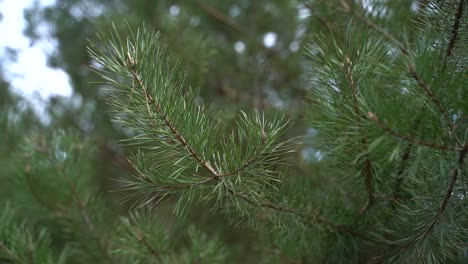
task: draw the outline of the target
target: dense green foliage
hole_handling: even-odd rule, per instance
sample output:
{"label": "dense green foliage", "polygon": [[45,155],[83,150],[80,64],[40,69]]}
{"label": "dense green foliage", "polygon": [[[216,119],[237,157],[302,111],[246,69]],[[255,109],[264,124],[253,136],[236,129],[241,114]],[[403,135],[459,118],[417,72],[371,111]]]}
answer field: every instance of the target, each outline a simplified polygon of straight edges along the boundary
{"label": "dense green foliage", "polygon": [[22,99],[12,95],[6,82],[0,84],[0,263],[426,263],[465,263],[467,259],[468,217],[466,210],[468,135],[468,50],[467,4],[462,1],[283,1],[184,1],[64,0],[46,9],[31,8],[24,14],[30,23],[25,32],[33,39],[39,38],[38,29],[41,23],[51,24],[60,50],[50,58],[50,65],[65,69],[73,79],[73,98],[52,98],[48,107],[51,123],[40,123]]}

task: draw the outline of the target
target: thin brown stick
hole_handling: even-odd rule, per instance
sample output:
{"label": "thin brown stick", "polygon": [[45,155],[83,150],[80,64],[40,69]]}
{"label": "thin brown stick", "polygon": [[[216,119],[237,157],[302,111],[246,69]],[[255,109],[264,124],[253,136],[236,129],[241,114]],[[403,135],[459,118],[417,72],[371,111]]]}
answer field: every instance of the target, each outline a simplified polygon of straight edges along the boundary
{"label": "thin brown stick", "polygon": [[304,6],[311,11],[314,15],[313,17],[316,17],[319,21],[321,23],[331,32],[335,32],[332,25],[334,24],[326,18],[315,12],[316,11],[314,7],[311,3],[304,3]]}
{"label": "thin brown stick", "polygon": [[340,231],[363,239],[369,241],[377,243],[381,243],[381,241],[375,239],[353,230],[347,227],[340,225],[334,223],[322,217],[321,217],[319,213],[311,214],[306,213],[295,210],[291,208],[266,202],[258,203],[249,198],[242,194],[237,193],[230,189],[227,189],[236,196],[240,198],[248,203],[253,204],[257,204],[264,208],[279,212],[292,214],[304,219],[311,220],[315,222],[329,226],[332,230]]}
{"label": "thin brown stick", "polygon": [[400,252],[406,249],[413,244],[418,240],[424,237],[430,233],[441,219],[443,214],[445,211],[449,201],[452,196],[455,185],[459,175],[459,171],[463,170],[464,160],[468,151],[468,145],[464,145],[466,146],[459,152],[459,157],[457,161],[457,164],[453,170],[444,198],[440,206],[437,210],[429,225],[425,228],[420,233],[415,236],[407,243],[399,249],[399,253]]}
{"label": "thin brown stick", "polygon": [[2,249],[8,255],[15,260],[22,264],[26,264],[26,261],[23,260],[13,252],[1,241],[0,242],[0,249]]}
{"label": "thin brown stick", "polygon": [[266,135],[263,133],[261,136],[261,143],[260,147],[257,147],[251,157],[240,166],[232,171],[221,174],[220,174],[216,177],[223,177],[235,175],[242,172],[243,171],[251,165],[255,163],[260,157],[262,153],[263,148],[265,147],[266,139]]}
{"label": "thin brown stick", "polygon": [[409,56],[409,48],[407,48],[405,44],[399,40],[386,30],[365,17],[361,14],[354,12],[353,13],[356,18],[371,28],[382,34],[385,37],[395,44],[397,45],[401,52],[407,56]]}
{"label": "thin brown stick", "polygon": [[457,12],[455,15],[454,22],[453,27],[452,25],[451,37],[448,44],[446,52],[446,57],[450,57],[455,46],[455,45],[459,31],[460,23],[463,12],[464,6],[464,2],[467,0],[460,0],[458,5]]}
{"label": "thin brown stick", "polygon": [[400,192],[403,180],[403,174],[405,170],[405,167],[410,157],[411,152],[413,145],[414,144],[409,143],[406,148],[401,159],[399,167],[397,172],[395,186],[393,194],[393,197],[397,200],[401,198],[401,196]]}
{"label": "thin brown stick", "polygon": [[64,175],[72,192],[72,193],[76,200],[80,214],[88,229],[91,234],[97,239],[99,247],[106,257],[110,263],[118,263],[113,258],[110,253],[108,244],[98,235],[96,231],[97,231],[95,226],[90,217],[87,211],[86,206],[82,200],[76,188],[74,181],[64,172],[63,168],[60,167],[60,169]]}
{"label": "thin brown stick", "polygon": [[[368,149],[368,142],[366,138],[363,138],[361,141],[365,153],[364,158],[364,165],[363,172],[366,189],[368,195],[366,203],[362,207],[359,211],[359,215],[360,214],[364,213],[372,204],[374,196],[373,192],[372,179],[373,178],[372,171],[372,163],[369,158]],[[356,82],[355,82],[353,70],[353,64],[351,60],[348,55],[345,55],[345,59],[344,64],[345,71],[351,91],[353,102],[353,106],[354,112],[356,116],[356,127],[358,128],[360,127],[361,119],[362,114],[359,108],[359,103],[358,99]]]}
{"label": "thin brown stick", "polygon": [[27,164],[25,170],[26,185],[27,185],[29,190],[36,201],[43,207],[52,211],[58,210],[59,209],[51,205],[44,201],[40,195],[36,192],[32,186],[31,182],[30,171],[30,166],[31,165]]}
{"label": "thin brown stick", "polygon": [[228,26],[236,31],[240,33],[245,34],[246,32],[238,23],[231,19],[215,8],[207,4],[200,0],[194,0],[199,6],[204,11],[211,16],[222,23]]}
{"label": "thin brown stick", "polygon": [[459,174],[459,170],[463,170],[464,159],[468,151],[468,147],[465,147],[459,154],[459,158],[457,164],[458,166],[454,168],[446,193],[441,205],[437,211],[436,215],[434,217],[432,222],[426,230],[428,230],[424,232],[427,233],[431,232],[435,225],[437,224],[445,210],[449,201],[453,194],[454,187],[458,178]]}
{"label": "thin brown stick", "polygon": [[404,44],[391,34],[383,28],[374,23],[363,15],[361,13],[355,12],[355,9],[350,7],[346,2],[342,2],[344,8],[340,8],[333,5],[326,0],[317,0],[320,2],[324,4],[332,9],[336,11],[341,12],[347,13],[352,15],[359,20],[368,26],[372,28],[383,35],[387,38],[392,42],[396,44],[399,48],[405,55],[409,55],[409,51]]}
{"label": "thin brown stick", "polygon": [[410,64],[408,67],[408,70],[411,76],[418,84],[423,90],[434,104],[443,116],[449,128],[449,134],[456,140],[458,144],[462,144],[461,143],[457,137],[452,134],[453,128],[453,123],[445,108],[443,107],[441,102],[440,102],[432,91],[423,79],[418,75],[414,66],[414,65]]}
{"label": "thin brown stick", "polygon": [[[166,126],[169,128],[172,134],[176,139],[188,152],[198,163],[213,175],[218,175],[220,174],[214,167],[210,165],[208,161],[206,160],[193,149],[189,144],[183,135],[181,135],[177,129],[167,117],[163,111],[160,106],[151,95],[138,74],[134,69],[136,65],[132,64],[130,69],[133,77],[137,82],[143,92],[145,97],[149,103],[153,106],[161,117]],[[148,113],[151,114],[151,110],[148,104]],[[133,61],[130,56],[128,61]]]}
{"label": "thin brown stick", "polygon": [[133,227],[134,231],[136,232],[137,238],[146,248],[150,254],[160,262],[162,263],[163,262],[161,257],[157,250],[152,247],[147,240],[145,236],[142,232],[141,230],[136,227]]}
{"label": "thin brown stick", "polygon": [[368,118],[376,123],[376,124],[379,128],[392,135],[400,139],[408,142],[413,144],[427,147],[440,150],[449,151],[459,151],[463,148],[444,145],[438,144],[430,142],[422,141],[421,140],[404,135],[388,127],[382,122],[381,122],[375,114],[371,112],[368,112]]}

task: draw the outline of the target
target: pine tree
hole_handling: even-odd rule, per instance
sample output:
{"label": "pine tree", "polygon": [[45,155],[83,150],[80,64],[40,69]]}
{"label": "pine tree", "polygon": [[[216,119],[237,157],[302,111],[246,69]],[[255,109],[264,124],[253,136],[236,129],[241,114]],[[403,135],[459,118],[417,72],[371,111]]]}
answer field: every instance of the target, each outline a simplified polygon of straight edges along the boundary
{"label": "pine tree", "polygon": [[[467,184],[468,123],[467,66],[467,6],[465,0],[441,1],[316,1],[299,4],[300,11],[308,10],[319,29],[305,39],[305,60],[297,60],[308,77],[294,83],[307,86],[295,94],[308,93],[304,102],[305,115],[274,109],[275,99],[261,99],[267,88],[259,83],[282,84],[289,73],[280,71],[281,50],[260,47],[253,36],[247,44],[255,49],[254,53],[280,57],[264,64],[275,67],[272,75],[259,74],[262,57],[253,59],[254,100],[249,110],[235,109],[225,113],[218,104],[206,104],[210,96],[203,87],[219,82],[210,79],[208,68],[223,76],[210,62],[213,47],[225,44],[224,40],[196,35],[195,29],[186,29],[187,51],[164,36],[182,24],[166,23],[155,29],[131,19],[106,26],[88,45],[89,59],[101,81],[96,86],[106,89],[104,97],[128,159],[123,173],[109,181],[101,176],[99,153],[104,137],[70,129],[58,122],[47,126],[31,120],[31,112],[17,109],[19,98],[8,97],[1,112],[2,141],[16,144],[2,144],[0,232],[0,261],[8,263],[338,263],[460,263],[466,262],[467,216],[464,210]],[[238,34],[256,36],[208,1],[192,1],[183,7],[202,10],[207,19],[215,20]],[[265,10],[283,7],[288,12],[296,8],[288,0],[265,6]],[[240,97],[225,84],[222,95]],[[296,137],[301,127],[307,128],[307,135]],[[243,82],[234,78],[220,83],[237,84]],[[253,7],[254,18],[259,11]]]}

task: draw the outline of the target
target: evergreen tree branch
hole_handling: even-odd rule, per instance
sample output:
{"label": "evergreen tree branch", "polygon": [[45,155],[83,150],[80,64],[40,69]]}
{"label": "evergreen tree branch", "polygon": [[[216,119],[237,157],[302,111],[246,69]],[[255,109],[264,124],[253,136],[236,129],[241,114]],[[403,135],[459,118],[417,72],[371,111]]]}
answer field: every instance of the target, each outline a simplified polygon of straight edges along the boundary
{"label": "evergreen tree branch", "polygon": [[350,5],[344,1],[341,1],[343,8],[338,7],[333,5],[326,0],[317,0],[327,6],[333,10],[344,13],[352,15],[359,20],[365,24],[369,27],[375,30],[380,33],[392,42],[397,45],[402,52],[403,53],[408,56],[409,54],[409,49],[399,40],[383,28],[379,26],[372,21],[366,18],[363,14],[356,12],[355,13],[355,8],[352,8],[352,5]]}
{"label": "evergreen tree branch", "polygon": [[395,187],[393,193],[393,197],[397,198],[395,199],[400,199],[401,197],[401,193],[400,195],[401,188],[403,181],[403,173],[405,172],[405,168],[408,162],[413,147],[413,143],[408,143],[408,144],[403,153],[398,169],[396,177]]}
{"label": "evergreen tree branch", "polygon": [[311,13],[315,14],[314,16],[317,17],[317,18],[321,24],[325,25],[327,29],[331,32],[334,32],[333,25],[334,24],[325,17],[317,13],[316,14],[316,9],[314,7],[311,3],[304,3],[304,6],[311,11]]}
{"label": "evergreen tree branch", "polygon": [[131,227],[134,229],[136,235],[139,242],[143,243],[143,244],[148,251],[155,259],[161,263],[163,263],[162,259],[160,255],[157,251],[157,250],[152,247],[141,230],[135,226]]}
{"label": "evergreen tree branch", "polygon": [[266,135],[264,130],[262,130],[261,138],[261,142],[260,146],[255,148],[255,150],[252,154],[247,161],[246,161],[240,166],[232,171],[216,175],[217,178],[230,176],[239,174],[246,170],[247,168],[257,162],[260,158],[266,145],[266,139],[267,141]]}
{"label": "evergreen tree branch", "polygon": [[460,171],[463,170],[463,166],[465,157],[468,151],[468,146],[465,146],[459,153],[459,157],[457,162],[457,166],[454,169],[444,198],[441,205],[438,209],[437,212],[428,228],[423,232],[423,236],[432,231],[432,230],[436,224],[437,224],[445,210],[449,201],[453,194],[454,187],[458,178],[459,174]]}
{"label": "evergreen tree branch", "polygon": [[[118,87],[124,86],[127,90],[121,92],[127,96],[131,93],[135,99],[127,103],[116,97],[116,105],[123,111],[129,114],[131,123],[121,122],[137,129],[143,129],[145,139],[149,142],[153,141],[166,147],[170,146],[172,152],[176,148],[182,147],[185,153],[176,152],[179,161],[188,158],[196,164],[186,164],[186,167],[199,166],[205,169],[211,176],[205,180],[194,182],[191,177],[181,182],[175,178],[157,178],[155,183],[146,175],[146,171],[142,170],[138,172],[144,183],[130,183],[130,189],[147,192],[145,195],[148,200],[145,204],[155,199],[148,197],[153,194],[162,192],[164,197],[178,190],[190,188],[197,185],[203,185],[212,181],[219,181],[214,190],[219,190],[219,196],[223,196],[222,191],[226,191],[234,197],[253,205],[278,212],[290,214],[311,222],[330,227],[331,229],[376,242],[377,240],[343,226],[333,223],[318,215],[301,212],[291,208],[273,204],[265,201],[261,193],[266,186],[270,185],[271,175],[276,172],[262,168],[269,165],[274,161],[276,165],[281,161],[270,153],[286,153],[290,151],[289,142],[279,143],[274,142],[286,126],[279,123],[267,123],[257,115],[253,121],[244,113],[237,135],[233,133],[227,142],[221,146],[223,151],[212,153],[216,161],[213,165],[200,153],[193,146],[182,132],[189,133],[187,129],[182,131],[177,127],[185,124],[172,121],[176,114],[183,115],[182,111],[188,111],[188,107],[180,110],[166,105],[168,100],[174,100],[172,104],[181,97],[172,90],[183,89],[174,87],[172,78],[165,79],[167,69],[160,66],[164,61],[157,47],[156,38],[145,38],[139,43],[138,32],[135,44],[127,40],[127,49],[119,37],[113,36],[109,43],[104,40],[104,45],[110,47],[108,51],[109,55],[91,51],[92,56],[109,71],[104,73],[114,73],[120,76],[128,76],[127,82],[134,84],[130,87],[122,85],[121,80],[102,75],[112,84]],[[252,182],[252,187],[245,183],[241,186],[235,185],[224,179],[229,176],[242,174],[257,162],[260,168],[254,168],[248,172],[256,176],[255,178],[246,178],[246,183],[258,177],[260,182]],[[134,163],[136,168],[143,168],[155,160],[145,161],[145,154],[136,157]],[[239,143],[248,144],[250,154],[248,159],[243,159],[244,152],[234,146]],[[156,116],[159,123],[155,124],[166,128],[154,130],[145,129]],[[184,167],[174,169],[175,163],[166,171],[177,175]],[[251,138],[256,135],[260,135],[260,142],[252,144]],[[237,157],[233,160],[224,165],[226,155]],[[151,171],[157,170],[165,164],[151,167]],[[177,142],[162,143],[168,139],[172,139]],[[156,56],[159,64],[155,63],[152,56]],[[141,118],[141,122],[132,122],[137,118]],[[237,191],[238,187],[244,187],[241,191]],[[241,160],[240,165],[234,165]],[[206,122],[206,126],[213,125]],[[183,106],[188,102],[183,101]],[[196,113],[199,117],[202,113]],[[236,137],[240,138],[238,143]]]}
{"label": "evergreen tree branch", "polygon": [[307,220],[320,224],[325,225],[336,231],[346,233],[355,237],[358,237],[367,241],[378,243],[382,243],[382,241],[375,239],[364,234],[351,229],[342,225],[339,225],[328,220],[320,216],[318,212],[314,214],[307,213],[298,211],[292,208],[267,202],[258,202],[251,199],[243,194],[234,192],[234,191],[229,189],[230,192],[241,199],[250,204],[259,205],[264,208],[277,212],[290,214],[301,218]]}
{"label": "evergreen tree branch", "polygon": [[27,185],[29,190],[36,201],[43,207],[54,212],[63,213],[68,210],[67,209],[59,205],[53,205],[46,202],[41,196],[34,188],[32,185],[31,178],[31,165],[27,164],[25,168],[25,172],[26,184]]}
{"label": "evergreen tree branch", "polygon": [[23,260],[12,251],[1,241],[0,242],[0,249],[1,249],[9,256],[13,259],[17,261],[22,264],[27,264],[27,262]]}
{"label": "evergreen tree branch", "polygon": [[[368,195],[367,200],[364,206],[360,210],[360,214],[364,213],[371,205],[373,201],[374,196],[373,192],[372,179],[372,165],[371,161],[369,157],[368,148],[368,143],[367,138],[362,138],[361,142],[363,146],[365,154],[364,157],[364,170],[363,172],[366,189]],[[359,128],[362,114],[359,108],[358,96],[357,93],[357,87],[353,75],[353,64],[348,55],[345,55],[344,68],[345,66],[345,72],[349,85],[350,85],[353,102],[353,109],[355,113],[356,117],[356,127]]]}
{"label": "evergreen tree branch", "polygon": [[400,252],[408,248],[416,242],[421,239],[427,236],[435,227],[442,217],[446,209],[450,199],[453,195],[454,188],[459,176],[459,172],[463,170],[464,160],[468,152],[468,145],[466,145],[458,152],[458,159],[455,167],[454,168],[448,184],[446,192],[440,206],[437,210],[436,213],[429,224],[419,233],[413,237],[410,241],[399,249],[398,252]]}
{"label": "evergreen tree branch", "polygon": [[109,246],[105,240],[101,236],[97,234],[97,230],[89,214],[88,214],[86,206],[77,190],[74,182],[68,175],[60,165],[60,170],[66,179],[72,193],[76,200],[80,214],[88,229],[91,235],[95,237],[102,252],[109,262],[113,264],[118,263],[111,255],[109,250]]}
{"label": "evergreen tree branch", "polygon": [[451,37],[448,44],[446,52],[446,58],[450,57],[455,46],[456,41],[459,33],[460,23],[462,17],[464,6],[464,2],[467,0],[460,0],[458,4],[457,11],[455,15],[454,21],[451,32]]}
{"label": "evergreen tree branch", "polygon": [[400,139],[408,142],[413,144],[427,147],[440,150],[449,151],[459,151],[463,148],[444,145],[438,144],[430,142],[422,141],[421,140],[404,135],[388,127],[381,121],[379,119],[374,113],[370,112],[368,112],[368,118],[373,121],[378,127],[391,135],[392,135]]}
{"label": "evergreen tree branch", "polygon": [[[430,99],[435,105],[444,118],[446,123],[449,127],[449,135],[453,136],[451,132],[453,129],[453,123],[446,110],[442,105],[439,99],[435,95],[423,79],[417,74],[416,69],[414,64],[408,63],[408,71],[410,75],[418,84],[423,90]],[[360,13],[352,12],[352,13],[356,18],[364,23],[371,28],[379,32],[383,35],[388,39],[397,45],[402,52],[404,54],[408,57],[410,56],[409,52],[409,48],[387,31],[373,22]],[[453,138],[458,142],[456,143],[460,143],[457,137]]]}
{"label": "evergreen tree branch", "polygon": [[[129,53],[127,53],[128,59],[128,65],[132,75],[134,79],[138,84],[142,90],[147,101],[155,108],[158,113],[162,118],[165,125],[169,128],[173,135],[177,140],[187,151],[191,156],[194,159],[204,168],[214,176],[219,177],[220,173],[213,167],[200,155],[191,147],[185,138],[170,121],[162,110],[160,106],[151,95],[140,77],[135,70],[136,66],[135,60],[133,59]],[[151,114],[151,111],[148,104],[148,113]]]}
{"label": "evergreen tree branch", "polygon": [[[256,36],[243,27],[238,23],[234,20],[224,14],[219,10],[214,7],[203,2],[203,0],[194,0],[199,6],[205,12],[216,20],[221,22],[229,27],[245,36],[250,36],[255,38]],[[275,52],[271,49],[267,49],[261,44],[256,43],[255,48],[260,48],[269,55],[274,56],[275,56]],[[255,99],[254,101],[255,105],[257,103]]]}
{"label": "evergreen tree branch", "polygon": [[195,1],[199,6],[202,10],[203,10],[208,14],[217,20],[233,29],[238,32],[244,34],[246,34],[246,30],[241,27],[238,23],[231,19],[215,8],[205,3],[201,0],[195,0]]}
{"label": "evergreen tree branch", "polygon": [[417,73],[414,65],[409,63],[408,70],[412,78],[417,81],[418,84],[421,88],[427,95],[438,109],[439,111],[443,116],[448,126],[449,130],[449,134],[456,140],[458,144],[462,144],[461,143],[457,137],[452,134],[453,128],[453,123],[445,108],[442,105],[435,95],[426,83]]}
{"label": "evergreen tree branch", "polygon": [[[350,7],[346,2],[342,2],[343,8],[338,8],[323,0],[318,0],[331,8],[336,11],[347,13],[353,16],[366,25],[370,28],[382,34],[386,38],[395,44],[405,56],[410,57],[410,48],[408,47],[396,37],[390,33],[382,27],[378,25],[371,20],[367,18],[364,14],[360,12],[356,12],[355,9]],[[434,104],[442,115],[446,123],[449,128],[448,132],[460,145],[461,143],[457,137],[452,134],[453,128],[453,123],[450,117],[440,101],[435,95],[423,79],[417,74],[415,65],[410,63],[408,65],[408,71],[410,75],[418,84]],[[454,29],[458,32],[459,25],[463,9],[463,0],[461,0],[459,4],[454,25]],[[450,54],[455,42],[456,37],[458,33],[453,33],[449,44]]]}

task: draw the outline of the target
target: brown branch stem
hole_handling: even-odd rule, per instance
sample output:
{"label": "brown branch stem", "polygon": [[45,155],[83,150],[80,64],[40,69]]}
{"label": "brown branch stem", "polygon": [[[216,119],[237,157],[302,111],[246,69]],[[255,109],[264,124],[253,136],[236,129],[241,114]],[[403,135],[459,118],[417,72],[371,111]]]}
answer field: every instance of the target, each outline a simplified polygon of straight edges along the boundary
{"label": "brown branch stem", "polygon": [[72,192],[72,193],[76,200],[80,214],[88,229],[91,234],[97,239],[99,247],[106,257],[110,263],[117,263],[113,258],[110,253],[108,244],[96,233],[96,228],[89,215],[87,211],[85,203],[82,200],[77,190],[74,182],[64,171],[61,166],[60,169],[64,175]]}
{"label": "brown branch stem", "polygon": [[13,252],[1,241],[0,242],[0,249],[2,249],[8,255],[12,258],[16,260],[17,261],[22,264],[26,264],[26,261],[23,260]]}
{"label": "brown branch stem", "polygon": [[238,23],[231,19],[215,8],[205,3],[201,0],[194,0],[199,6],[204,11],[211,16],[222,23],[228,26],[236,31],[240,33],[245,34],[246,32]]}
{"label": "brown branch stem", "polygon": [[279,212],[292,214],[304,219],[310,220],[314,222],[329,226],[332,230],[340,231],[361,238],[365,240],[370,241],[377,243],[381,243],[382,242],[373,238],[353,230],[347,227],[340,225],[334,223],[322,217],[321,217],[319,213],[311,214],[298,211],[291,208],[266,202],[258,203],[249,198],[242,194],[237,193],[230,189],[228,189],[231,193],[240,198],[248,203],[253,204],[257,204],[264,208]]}
{"label": "brown branch stem", "polygon": [[[362,207],[359,211],[359,215],[360,214],[364,213],[372,204],[374,196],[373,192],[372,179],[373,178],[372,171],[372,163],[369,157],[368,150],[368,142],[366,138],[363,138],[361,141],[365,153],[364,158],[364,166],[363,171],[364,181],[366,189],[368,195],[366,203]],[[345,55],[345,59],[344,64],[345,72],[351,91],[353,102],[353,109],[356,116],[356,128],[358,129],[361,124],[361,118],[362,114],[359,108],[358,93],[353,71],[353,64],[351,60],[348,55]]]}
{"label": "brown branch stem", "polygon": [[133,227],[133,228],[136,233],[138,241],[140,241],[146,248],[151,255],[160,262],[162,263],[163,262],[161,257],[159,253],[151,246],[145,237],[141,230],[136,227]]}
{"label": "brown branch stem", "polygon": [[381,122],[375,114],[371,112],[368,112],[368,118],[376,123],[376,124],[379,128],[392,135],[400,139],[408,142],[413,144],[427,147],[440,150],[447,151],[459,151],[463,148],[444,145],[438,144],[430,142],[422,141],[421,140],[404,135],[399,132],[392,129],[388,127],[382,122]]}
{"label": "brown branch stem", "polygon": [[461,18],[463,13],[464,5],[465,0],[460,0],[458,5],[457,12],[455,15],[453,26],[452,25],[451,37],[448,44],[446,52],[446,58],[450,57],[455,46],[455,44],[459,31]]}
{"label": "brown branch stem", "polygon": [[[354,11],[354,8],[348,8],[340,9],[329,4],[326,5],[338,11],[349,13],[369,27],[382,34],[386,38],[392,42],[397,45],[401,52],[408,57],[410,56],[410,48],[386,30],[380,26],[376,24],[371,20],[365,17],[362,13]],[[412,64],[408,64],[408,71],[412,77],[429,97],[443,116],[446,122],[449,127],[449,132],[452,137],[454,137],[458,144],[462,144],[457,138],[453,136],[451,132],[453,129],[453,124],[447,112],[440,102],[429,87],[420,76],[416,73],[416,67]],[[457,32],[459,25],[461,16],[461,12],[463,11],[463,0],[461,0],[459,5],[459,9],[457,13],[458,20],[455,21],[454,28],[457,26]],[[323,0],[318,0],[323,3],[327,2]],[[454,34],[453,41],[457,37]]]}
{"label": "brown branch stem", "polygon": [[[133,77],[141,88],[147,101],[153,106],[161,117],[164,123],[170,130],[172,134],[175,138],[188,152],[197,162],[214,176],[220,174],[214,167],[210,165],[208,161],[198,154],[189,144],[183,135],[181,135],[174,125],[169,120],[159,104],[155,100],[148,91],[146,87],[136,71],[134,69],[135,65],[131,65],[131,73]],[[148,111],[151,115],[151,110],[148,104]]]}
{"label": "brown branch stem", "polygon": [[446,122],[449,128],[449,134],[456,140],[458,144],[461,144],[457,137],[456,137],[452,134],[453,128],[453,123],[450,117],[445,109],[432,91],[426,83],[417,73],[414,65],[411,64],[408,66],[408,70],[411,76],[418,84],[436,106],[441,114],[443,115]]}
{"label": "brown branch stem", "polygon": [[406,244],[400,248],[399,252],[407,248],[418,240],[424,237],[430,233],[434,228],[440,220],[442,216],[446,209],[450,199],[453,195],[454,188],[460,172],[463,168],[464,160],[468,151],[468,145],[465,145],[463,149],[459,151],[457,163],[453,171],[443,199],[441,204],[429,225],[425,228],[420,233],[415,236]]}

